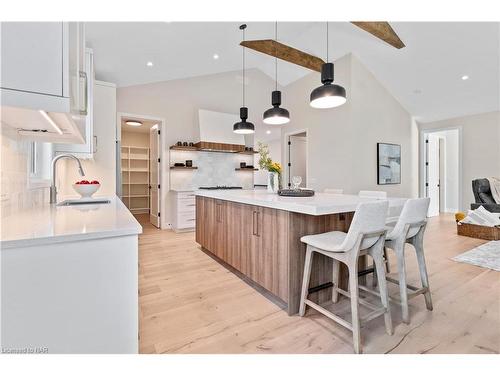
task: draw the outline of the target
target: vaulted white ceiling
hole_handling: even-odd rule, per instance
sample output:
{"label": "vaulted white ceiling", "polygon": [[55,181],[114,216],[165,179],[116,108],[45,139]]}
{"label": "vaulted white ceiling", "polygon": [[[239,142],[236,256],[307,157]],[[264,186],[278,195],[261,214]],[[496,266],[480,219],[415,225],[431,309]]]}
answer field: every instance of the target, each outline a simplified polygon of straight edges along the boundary
{"label": "vaulted white ceiling", "polygon": [[[347,22],[331,22],[329,43],[330,59],[335,59],[352,52],[361,60],[413,116],[424,122],[495,110],[499,110],[500,64],[500,23],[454,22],[411,22],[407,23],[391,22],[392,26],[406,45],[403,49],[397,50]],[[242,48],[238,46],[242,36],[236,22],[153,23],[135,22],[86,23],[87,44],[94,49],[96,73],[97,78],[125,86],[197,76],[241,69]],[[325,59],[326,49],[325,23],[309,22],[287,22],[278,24],[278,40]],[[257,68],[274,78],[274,60],[268,57],[247,49],[246,56],[247,67]],[[280,61],[278,81],[284,86],[310,73],[307,69]],[[274,22],[249,22],[246,34],[247,39],[265,39],[274,38]],[[152,67],[145,66],[148,61],[154,62]],[[468,80],[461,80],[464,75],[470,76]]]}

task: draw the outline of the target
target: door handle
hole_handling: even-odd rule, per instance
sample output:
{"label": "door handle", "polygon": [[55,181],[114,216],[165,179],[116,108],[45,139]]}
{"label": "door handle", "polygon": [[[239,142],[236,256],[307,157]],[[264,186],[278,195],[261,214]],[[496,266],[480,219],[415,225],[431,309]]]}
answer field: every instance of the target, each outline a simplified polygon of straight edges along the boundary
{"label": "door handle", "polygon": [[252,219],[253,225],[253,235],[258,236],[260,236],[259,231],[259,214],[261,214],[257,211],[253,211],[253,215]]}

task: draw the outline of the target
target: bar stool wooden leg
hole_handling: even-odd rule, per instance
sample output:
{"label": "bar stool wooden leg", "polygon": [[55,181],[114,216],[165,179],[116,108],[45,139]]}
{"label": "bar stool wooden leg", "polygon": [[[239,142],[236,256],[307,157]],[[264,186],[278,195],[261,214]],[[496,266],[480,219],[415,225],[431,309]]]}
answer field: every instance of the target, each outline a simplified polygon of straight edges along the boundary
{"label": "bar stool wooden leg", "polygon": [[340,277],[340,262],[334,259],[332,259],[333,267],[332,265],[333,270],[333,274],[332,281],[333,285],[332,292],[332,300],[333,304],[338,302],[338,297],[339,293],[338,292]]}
{"label": "bar stool wooden leg", "polygon": [[402,310],[402,319],[404,323],[409,324],[410,320],[409,315],[409,311],[407,290],[406,273],[405,259],[404,252],[404,242],[402,243],[398,243],[395,250],[397,259],[397,263],[399,280],[399,285],[401,302]]}
{"label": "bar stool wooden leg", "polygon": [[358,305],[359,294],[358,287],[358,275],[357,258],[354,264],[348,265],[349,273],[350,296],[351,300],[351,308],[352,324],[353,338],[354,350],[356,354],[362,353],[361,343],[360,324]]}
{"label": "bar stool wooden leg", "polygon": [[301,294],[301,298],[299,312],[299,316],[304,316],[306,308],[306,304],[305,302],[307,298],[308,294],[309,285],[312,265],[313,252],[309,245],[307,247],[305,260],[303,280]]}
{"label": "bar stool wooden leg", "polygon": [[391,315],[390,310],[389,298],[388,294],[386,277],[384,267],[385,267],[384,262],[379,256],[375,255],[373,258],[375,265],[377,278],[378,280],[381,299],[382,304],[387,310],[384,315],[386,330],[387,334],[392,335],[393,333],[393,328]]}
{"label": "bar stool wooden leg", "polygon": [[431,311],[433,310],[431,295],[429,287],[428,275],[426,267],[425,257],[424,254],[422,241],[416,240],[413,244],[415,248],[419,270],[421,278],[422,287],[428,289],[424,294],[425,301],[427,309]]}

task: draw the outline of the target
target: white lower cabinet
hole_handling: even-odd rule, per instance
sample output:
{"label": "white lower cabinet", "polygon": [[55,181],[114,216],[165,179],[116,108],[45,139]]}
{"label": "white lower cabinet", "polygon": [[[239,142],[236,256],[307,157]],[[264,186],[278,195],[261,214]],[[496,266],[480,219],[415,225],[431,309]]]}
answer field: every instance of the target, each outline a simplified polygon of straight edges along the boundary
{"label": "white lower cabinet", "polygon": [[194,191],[174,191],[173,194],[173,203],[174,212],[173,219],[173,229],[176,231],[183,231],[194,230],[196,223],[196,204]]}

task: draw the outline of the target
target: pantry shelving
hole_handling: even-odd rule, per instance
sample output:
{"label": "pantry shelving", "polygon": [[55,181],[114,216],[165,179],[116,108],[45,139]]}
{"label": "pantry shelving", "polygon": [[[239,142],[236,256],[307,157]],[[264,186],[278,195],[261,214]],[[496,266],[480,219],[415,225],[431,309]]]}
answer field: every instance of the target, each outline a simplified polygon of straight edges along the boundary
{"label": "pantry shelving", "polygon": [[149,211],[149,181],[150,177],[149,154],[150,150],[146,147],[128,146],[122,145],[121,150],[122,191],[122,200],[132,213],[143,213]]}

